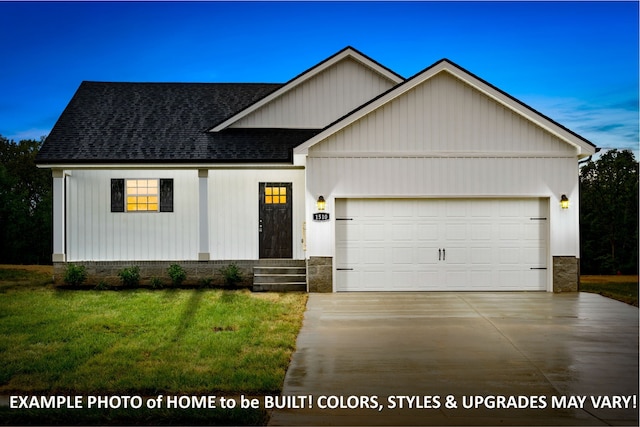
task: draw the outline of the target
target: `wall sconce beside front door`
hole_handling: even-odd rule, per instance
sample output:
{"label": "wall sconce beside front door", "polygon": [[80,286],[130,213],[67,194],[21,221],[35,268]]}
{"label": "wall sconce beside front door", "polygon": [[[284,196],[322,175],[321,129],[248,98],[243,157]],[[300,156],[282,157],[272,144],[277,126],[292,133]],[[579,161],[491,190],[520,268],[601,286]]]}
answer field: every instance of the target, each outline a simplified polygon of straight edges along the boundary
{"label": "wall sconce beside front door", "polygon": [[560,201],[560,205],[562,209],[568,209],[569,207],[569,200],[565,194],[564,193],[561,197]]}

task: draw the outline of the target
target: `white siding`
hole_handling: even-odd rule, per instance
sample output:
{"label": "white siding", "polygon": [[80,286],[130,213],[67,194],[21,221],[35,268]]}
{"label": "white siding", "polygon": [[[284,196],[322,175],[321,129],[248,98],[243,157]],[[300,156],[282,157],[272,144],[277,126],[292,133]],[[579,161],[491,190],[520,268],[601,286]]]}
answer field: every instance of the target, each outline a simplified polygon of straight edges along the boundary
{"label": "white siding", "polygon": [[[550,214],[550,248],[552,255],[579,256],[577,151],[574,147],[509,109],[447,72],[441,72],[412,89],[309,148],[307,163],[308,209],[313,210],[313,200],[322,194],[327,200],[329,209],[333,209],[335,198],[514,198],[548,198]],[[335,223],[310,223],[307,228],[309,256],[335,256]],[[563,193],[572,201],[570,210],[561,210],[558,201]]]}
{"label": "white siding", "polygon": [[[307,164],[308,208],[310,212],[314,210],[313,201],[321,194],[328,200],[327,209],[332,212],[335,198],[384,198],[411,197],[422,198],[535,197],[550,198],[550,246],[553,255],[566,255],[579,256],[577,162],[575,158],[469,158],[439,157],[371,158],[361,157],[325,158],[309,158]],[[334,256],[333,223],[315,223],[309,220],[307,228],[309,256]],[[571,201],[571,209],[560,210],[559,199],[565,193]]]}
{"label": "white siding", "polygon": [[258,259],[259,255],[258,240],[258,213],[259,205],[258,187],[260,182],[292,182],[293,218],[293,259],[304,259],[304,253],[302,249],[302,226],[304,219],[304,170],[300,169],[270,170],[253,169],[241,170],[209,170],[209,205],[210,255],[211,259]]}
{"label": "white siding", "polygon": [[310,148],[309,156],[339,152],[344,153],[481,153],[486,156],[492,153],[525,153],[547,155],[576,155],[573,147],[493,100],[446,72],[442,72],[420,85]]}
{"label": "white siding", "polygon": [[569,194],[577,183],[576,159],[567,158],[527,158],[439,157],[371,158],[362,157],[330,158],[308,158],[307,185],[311,193],[339,195],[344,197],[359,196],[399,197],[404,196],[454,197],[471,196],[539,196],[557,194],[558,198],[564,193]]}
{"label": "white siding", "polygon": [[[148,170],[73,170],[67,178],[67,261],[164,260],[182,260],[197,259],[197,171]],[[174,213],[114,213],[110,211],[111,194],[110,180],[114,178],[174,178]]]}
{"label": "white siding", "polygon": [[365,102],[387,90],[393,86],[393,82],[360,63],[347,58],[308,80],[234,124],[230,127],[318,128],[322,128]]}
{"label": "white siding", "polygon": [[[199,207],[198,200],[199,183],[197,170],[73,170],[67,180],[67,261],[178,260],[197,260],[199,251],[198,242]],[[293,257],[299,259],[304,259],[301,242],[304,217],[304,169],[244,169],[232,170],[209,170],[208,187],[209,248],[211,260],[258,259],[258,182],[293,182]],[[111,213],[110,208],[110,178],[174,178],[174,213]]]}

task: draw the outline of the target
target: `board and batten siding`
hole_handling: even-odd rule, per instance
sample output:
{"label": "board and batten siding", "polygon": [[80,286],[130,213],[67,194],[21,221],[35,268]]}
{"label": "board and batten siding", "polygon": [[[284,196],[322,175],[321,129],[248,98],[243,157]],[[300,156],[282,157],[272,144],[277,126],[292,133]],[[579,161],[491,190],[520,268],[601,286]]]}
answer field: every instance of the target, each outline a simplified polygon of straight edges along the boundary
{"label": "board and batten siding", "polygon": [[[309,148],[307,162],[308,209],[313,210],[313,201],[321,194],[327,199],[328,209],[332,209],[337,198],[548,198],[550,214],[550,245],[553,255],[579,256],[577,150],[570,144],[502,105],[447,72],[442,72],[376,109]],[[334,256],[334,224],[310,222],[306,230],[309,238],[308,256]],[[558,201],[563,193],[571,200],[571,209],[561,211]]]}
{"label": "board and batten siding", "polygon": [[576,152],[569,144],[483,94],[447,72],[441,72],[425,82],[379,108],[309,149],[309,156],[330,155],[335,152],[344,153],[453,153],[475,153],[485,156],[495,153],[502,155],[509,153],[540,155],[571,156],[575,158]]}
{"label": "board and batten siding", "polygon": [[303,168],[291,169],[213,169],[209,170],[208,198],[209,204],[209,243],[211,259],[259,259],[258,233],[259,225],[259,182],[281,183],[288,182],[292,183],[293,249],[293,259],[305,259],[302,244],[302,230],[304,219],[304,187],[305,173]]}
{"label": "board and batten siding", "polygon": [[[176,260],[184,260],[197,259],[198,248],[197,171],[189,170],[73,170],[66,179],[67,193],[66,201],[67,247],[67,261]],[[138,179],[173,178],[174,212],[111,212],[110,182],[112,178]]]}
{"label": "board and batten siding", "polygon": [[357,107],[392,87],[394,83],[366,66],[350,58],[346,58],[317,75],[305,81],[271,102],[236,122],[230,127],[251,128],[262,127],[285,128],[304,128],[317,129],[322,128]]}
{"label": "board and batten siding", "polygon": [[[199,246],[199,185],[198,170],[137,170],[128,169],[124,170],[72,170],[66,180],[67,261],[169,261],[198,260]],[[301,240],[304,217],[304,169],[210,169],[208,176],[208,240],[211,260],[258,260],[258,182],[291,182],[293,187],[293,258],[304,259]],[[137,179],[173,178],[174,211],[153,213],[111,212],[110,182],[112,178]]]}
{"label": "board and batten siding", "polygon": [[[578,211],[577,160],[569,158],[436,158],[368,158],[364,157],[324,158],[309,158],[307,163],[308,209],[314,211],[313,201],[321,194],[328,200],[328,210],[333,208],[335,198],[488,198],[499,198],[548,197],[550,201],[551,229],[551,245],[555,254],[578,256],[579,247],[578,222]],[[327,230],[327,224],[310,222],[307,227],[309,256],[333,256],[333,230]],[[572,203],[569,210],[560,210],[559,201],[562,194],[566,194]]]}

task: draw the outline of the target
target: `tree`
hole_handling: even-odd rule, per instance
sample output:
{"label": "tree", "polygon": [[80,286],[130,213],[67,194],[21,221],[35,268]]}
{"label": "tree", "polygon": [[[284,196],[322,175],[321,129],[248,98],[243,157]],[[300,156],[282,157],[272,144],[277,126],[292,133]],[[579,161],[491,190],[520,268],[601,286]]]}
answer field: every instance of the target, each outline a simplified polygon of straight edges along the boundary
{"label": "tree", "polygon": [[33,264],[50,263],[52,250],[52,178],[49,170],[38,169],[35,164],[35,157],[44,141],[22,140],[18,143],[0,136],[0,263]]}
{"label": "tree", "polygon": [[589,161],[580,169],[580,195],[581,271],[586,274],[638,274],[638,163],[630,150],[619,151],[614,149],[606,152],[596,161]]}

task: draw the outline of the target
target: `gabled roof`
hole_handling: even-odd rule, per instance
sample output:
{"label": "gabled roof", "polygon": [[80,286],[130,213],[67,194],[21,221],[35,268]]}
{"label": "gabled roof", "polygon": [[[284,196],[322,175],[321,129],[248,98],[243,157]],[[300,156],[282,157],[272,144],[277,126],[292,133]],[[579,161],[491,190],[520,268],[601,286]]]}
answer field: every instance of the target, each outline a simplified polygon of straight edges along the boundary
{"label": "gabled roof", "polygon": [[577,148],[579,158],[596,153],[597,149],[593,143],[561,125],[508,94],[447,59],[443,59],[421,71],[407,80],[359,107],[326,127],[322,131],[293,150],[297,154],[307,154],[309,148],[351,124],[375,110],[388,103],[441,72],[446,72],[468,84],[492,99]]}
{"label": "gabled roof", "polygon": [[246,129],[231,130],[215,134],[206,132],[213,121],[225,119],[282,86],[278,84],[122,83],[98,82],[83,82],[58,120],[37,156],[37,162],[41,164],[86,163],[111,163],[198,162],[291,162],[293,148],[318,132],[317,130]]}
{"label": "gabled roof", "polygon": [[390,69],[384,66],[355,49],[353,47],[347,46],[347,47],[290,80],[279,88],[236,114],[217,124],[210,129],[211,132],[216,132],[224,129],[272,101],[290,91],[297,86],[301,84],[346,58],[350,58],[361,63],[396,84],[403,82],[404,78]]}

